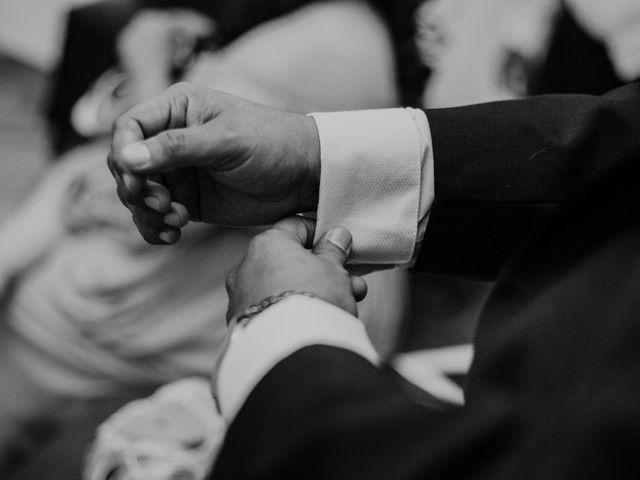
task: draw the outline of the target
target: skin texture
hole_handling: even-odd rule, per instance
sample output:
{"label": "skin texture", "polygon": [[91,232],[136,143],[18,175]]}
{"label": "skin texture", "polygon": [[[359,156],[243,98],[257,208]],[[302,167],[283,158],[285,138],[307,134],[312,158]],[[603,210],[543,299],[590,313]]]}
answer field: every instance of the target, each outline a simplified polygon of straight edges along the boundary
{"label": "skin texture", "polygon": [[[212,90],[187,84],[179,84],[161,95],[141,104],[121,117],[115,124],[109,164],[117,182],[119,197],[132,212],[134,220],[146,240],[152,243],[174,243],[179,237],[179,229],[190,220],[237,225],[256,225],[270,223],[297,212],[313,210],[317,207],[319,176],[319,140],[313,119],[263,107],[239,98]],[[356,301],[363,300],[367,290],[366,282],[358,276],[350,276],[344,267],[351,249],[351,234],[340,226],[327,232],[309,252],[314,235],[315,222],[301,217],[291,217],[280,222],[253,239],[240,266],[229,274],[226,284],[230,299],[228,318],[269,296],[288,290],[307,291],[357,316]]]}
{"label": "skin texture", "polygon": [[357,315],[356,301],[362,300],[366,294],[366,283],[358,276],[350,276],[345,267],[350,251],[352,238],[349,231],[341,227],[337,227],[326,232],[309,251],[306,247],[310,246],[314,231],[314,222],[300,217],[290,217],[275,224],[268,230],[256,236],[251,242],[244,258],[238,267],[230,272],[227,277],[227,289],[230,299],[229,304],[228,317],[235,315],[265,298],[289,290],[295,290],[308,292],[352,314]]}
{"label": "skin texture", "polygon": [[[307,249],[310,245],[314,235],[315,223],[311,220],[296,216],[287,218],[275,224],[268,230],[256,236],[251,242],[241,263],[227,275],[226,285],[229,298],[228,321],[251,306],[268,297],[292,290],[307,292],[336,306],[356,316],[358,315],[357,303],[367,295],[367,285],[363,278],[349,274],[345,267],[351,248],[352,238],[349,231],[341,227],[334,228],[326,232],[316,243],[311,250]],[[217,397],[217,384],[218,372],[233,333],[232,324],[213,369],[211,383],[214,397]]]}
{"label": "skin texture", "polygon": [[117,119],[113,130],[109,166],[116,180],[120,199],[131,211],[135,222],[144,238],[154,244],[173,243],[178,240],[181,228],[190,220],[227,225],[267,225],[292,214],[316,209],[317,204],[320,169],[318,132],[311,117],[274,110],[218,91],[183,83],[170,88],[162,94],[138,105]]}

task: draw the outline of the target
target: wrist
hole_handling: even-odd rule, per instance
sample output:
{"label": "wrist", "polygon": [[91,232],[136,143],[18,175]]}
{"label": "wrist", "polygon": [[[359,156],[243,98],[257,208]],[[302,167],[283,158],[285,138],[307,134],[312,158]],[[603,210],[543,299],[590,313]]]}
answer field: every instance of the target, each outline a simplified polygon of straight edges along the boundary
{"label": "wrist", "polygon": [[244,328],[233,329],[234,335],[228,335],[228,348],[226,354],[220,359],[213,382],[219,408],[226,420],[231,421],[253,389],[264,376],[281,361],[302,348],[314,345],[328,345],[353,351],[375,364],[379,364],[379,358],[368,337],[363,323],[348,313],[323,300],[296,295],[292,295],[282,301],[266,309]]}
{"label": "wrist", "polygon": [[294,290],[287,290],[275,295],[271,295],[248,307],[232,316],[228,323],[230,327],[238,325],[246,326],[254,317],[273,305],[292,295],[300,295],[312,298],[316,298],[316,295],[309,292]]}

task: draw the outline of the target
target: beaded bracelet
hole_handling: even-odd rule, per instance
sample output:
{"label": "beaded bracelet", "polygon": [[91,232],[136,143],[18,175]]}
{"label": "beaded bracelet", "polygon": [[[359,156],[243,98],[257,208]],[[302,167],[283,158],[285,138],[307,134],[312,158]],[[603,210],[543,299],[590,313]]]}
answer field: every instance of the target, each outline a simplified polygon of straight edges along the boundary
{"label": "beaded bracelet", "polygon": [[250,306],[232,317],[229,323],[231,325],[247,326],[254,317],[265,310],[269,307],[292,295],[300,295],[312,298],[317,298],[317,296],[309,292],[294,290],[290,290],[266,297],[259,302]]}

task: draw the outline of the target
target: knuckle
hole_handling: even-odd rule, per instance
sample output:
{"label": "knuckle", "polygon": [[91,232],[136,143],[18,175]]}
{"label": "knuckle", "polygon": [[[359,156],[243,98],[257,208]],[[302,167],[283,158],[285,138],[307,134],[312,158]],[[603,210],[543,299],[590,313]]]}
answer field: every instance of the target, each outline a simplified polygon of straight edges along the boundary
{"label": "knuckle", "polygon": [[269,251],[271,246],[273,242],[273,233],[269,231],[265,231],[255,236],[249,243],[247,250],[247,254],[246,258],[253,258],[260,257],[265,254],[265,252]]}
{"label": "knuckle", "polygon": [[170,130],[163,132],[158,135],[158,140],[164,150],[172,155],[181,155],[185,152],[186,146],[186,139],[184,135],[181,131]]}
{"label": "knuckle", "polygon": [[265,241],[257,236],[256,235],[249,243],[247,247],[246,254],[245,258],[249,259],[256,255],[256,251],[257,252],[263,249],[263,242]]}
{"label": "knuckle", "polygon": [[266,245],[272,242],[277,236],[277,232],[270,230],[265,231],[258,234],[252,239],[251,244],[259,246]]}
{"label": "knuckle", "polygon": [[350,277],[349,273],[345,267],[341,265],[337,265],[339,266],[335,266],[337,273],[346,279],[349,279]]}
{"label": "knuckle", "polygon": [[251,137],[245,138],[242,132],[242,124],[233,116],[227,117],[225,122],[219,124],[217,128],[217,139],[223,150],[228,151],[233,151],[241,146],[247,149],[247,151],[252,151],[257,150],[254,144],[255,140]]}
{"label": "knuckle", "polygon": [[288,238],[286,234],[279,230],[271,229],[263,232],[254,237],[255,245],[261,249],[265,250],[272,249],[283,244]]}
{"label": "knuckle", "polygon": [[135,121],[125,112],[125,113],[119,115],[114,121],[112,125],[112,133],[119,131],[133,130],[137,125]]}
{"label": "knuckle", "polygon": [[324,271],[326,275],[330,276],[340,282],[350,282],[350,277],[348,272],[343,266],[329,260],[325,259],[324,264]]}
{"label": "knuckle", "polygon": [[113,124],[113,128],[116,130],[120,130],[128,127],[129,123],[129,120],[126,114],[122,114],[117,117],[116,118]]}
{"label": "knuckle", "polygon": [[329,242],[324,243],[318,248],[321,253],[330,257],[337,260],[341,260],[345,256],[345,252],[339,247]]}
{"label": "knuckle", "polygon": [[186,81],[180,81],[170,86],[168,90],[172,92],[173,93],[191,93],[195,88],[194,84]]}

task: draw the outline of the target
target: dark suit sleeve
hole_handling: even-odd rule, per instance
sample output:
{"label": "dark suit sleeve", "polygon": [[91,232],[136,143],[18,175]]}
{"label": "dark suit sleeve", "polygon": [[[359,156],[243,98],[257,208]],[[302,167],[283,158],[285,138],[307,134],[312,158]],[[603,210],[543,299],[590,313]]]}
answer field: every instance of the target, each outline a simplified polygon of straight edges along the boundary
{"label": "dark suit sleeve", "polygon": [[[427,407],[413,399],[389,372],[375,367],[359,356],[346,350],[327,346],[312,346],[299,350],[275,366],[260,382],[250,395],[229,428],[210,479],[281,479],[285,478],[324,479],[387,479],[424,478],[423,473],[443,468],[451,472],[472,471],[472,462],[462,462],[461,452],[450,454],[458,447],[456,438],[462,439],[461,431],[450,427],[462,420],[458,418],[459,410]],[[464,435],[467,445],[475,442]]]}
{"label": "dark suit sleeve", "polygon": [[416,269],[489,278],[494,277],[528,232],[571,196],[633,155],[640,156],[640,84],[634,83],[603,96],[573,95],[547,95],[520,100],[427,111],[433,140],[436,197]]}

